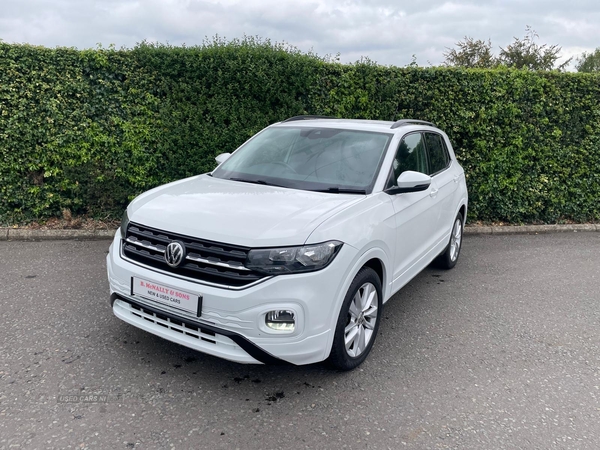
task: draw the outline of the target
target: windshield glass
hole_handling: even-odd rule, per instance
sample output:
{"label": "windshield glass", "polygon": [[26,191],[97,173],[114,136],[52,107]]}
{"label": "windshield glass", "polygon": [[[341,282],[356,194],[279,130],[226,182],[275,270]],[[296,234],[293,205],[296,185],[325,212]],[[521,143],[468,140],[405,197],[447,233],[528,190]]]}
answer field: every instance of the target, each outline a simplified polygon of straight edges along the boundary
{"label": "windshield glass", "polygon": [[384,155],[392,136],[392,134],[362,131],[324,128],[290,127],[275,127],[264,130],[240,148],[213,172],[213,177],[300,189],[333,192],[367,193],[371,192]]}

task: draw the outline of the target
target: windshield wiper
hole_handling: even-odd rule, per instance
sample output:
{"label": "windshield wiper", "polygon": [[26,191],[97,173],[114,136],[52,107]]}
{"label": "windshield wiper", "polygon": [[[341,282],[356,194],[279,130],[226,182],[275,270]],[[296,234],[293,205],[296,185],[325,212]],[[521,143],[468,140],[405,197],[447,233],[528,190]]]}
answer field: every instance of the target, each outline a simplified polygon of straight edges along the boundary
{"label": "windshield wiper", "polygon": [[362,189],[343,188],[337,187],[330,187],[326,189],[318,189],[313,191],[316,192],[335,193],[344,194],[359,194],[366,195],[366,190]]}
{"label": "windshield wiper", "polygon": [[279,185],[267,182],[267,181],[259,179],[255,180],[242,178],[232,177],[227,179],[229,179],[229,180],[248,183],[264,185],[279,187],[284,187]]}

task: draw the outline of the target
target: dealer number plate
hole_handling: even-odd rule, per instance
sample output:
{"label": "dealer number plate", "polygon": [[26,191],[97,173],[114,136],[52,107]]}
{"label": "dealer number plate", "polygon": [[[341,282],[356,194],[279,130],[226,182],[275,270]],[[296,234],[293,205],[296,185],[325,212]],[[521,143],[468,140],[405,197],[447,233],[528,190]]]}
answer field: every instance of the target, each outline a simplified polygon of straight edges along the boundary
{"label": "dealer number plate", "polygon": [[199,317],[201,313],[201,303],[202,297],[198,295],[176,289],[153,282],[134,277],[132,279],[132,294],[141,296],[147,299],[189,312]]}

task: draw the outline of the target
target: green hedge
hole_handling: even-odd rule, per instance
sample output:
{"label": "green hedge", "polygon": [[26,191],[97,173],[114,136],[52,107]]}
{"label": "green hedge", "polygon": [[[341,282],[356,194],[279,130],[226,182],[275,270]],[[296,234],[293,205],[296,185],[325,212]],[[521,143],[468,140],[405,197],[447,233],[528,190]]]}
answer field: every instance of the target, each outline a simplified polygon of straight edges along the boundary
{"label": "green hedge", "polygon": [[232,150],[266,125],[297,114],[324,114],[342,117],[393,120],[406,117],[432,120],[448,133],[468,176],[470,200],[469,220],[520,222],[598,221],[600,214],[600,77],[596,75],[509,70],[462,70],[443,68],[389,68],[366,62],[346,66],[328,61],[265,41],[249,39],[230,42],[215,41],[196,48],[141,44],[131,50],[99,49],[95,50],[53,49],[0,43],[0,225],[59,216],[64,208],[75,214],[116,217],[133,196],[158,184],[213,169],[215,155]]}

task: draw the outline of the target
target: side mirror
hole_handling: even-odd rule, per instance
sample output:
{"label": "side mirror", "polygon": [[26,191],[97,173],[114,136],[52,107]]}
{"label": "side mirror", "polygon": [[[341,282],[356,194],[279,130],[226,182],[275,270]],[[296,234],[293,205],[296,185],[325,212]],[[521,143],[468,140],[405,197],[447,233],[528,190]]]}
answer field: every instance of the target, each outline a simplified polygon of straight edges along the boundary
{"label": "side mirror", "polygon": [[221,164],[227,160],[231,155],[231,153],[222,153],[217,156],[216,156],[215,160],[216,160],[218,164]]}
{"label": "side mirror", "polygon": [[392,195],[403,193],[419,192],[428,189],[432,180],[430,176],[419,172],[411,171],[406,171],[401,173],[397,180],[397,187],[395,186],[385,191],[389,194]]}

